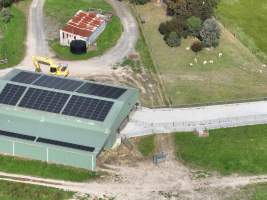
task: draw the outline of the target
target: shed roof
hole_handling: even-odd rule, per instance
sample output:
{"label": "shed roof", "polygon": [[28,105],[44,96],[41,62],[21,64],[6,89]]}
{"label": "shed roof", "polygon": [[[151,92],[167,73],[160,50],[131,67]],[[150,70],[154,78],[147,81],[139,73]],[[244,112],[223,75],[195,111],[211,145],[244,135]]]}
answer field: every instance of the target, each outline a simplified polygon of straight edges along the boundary
{"label": "shed roof", "polygon": [[[97,150],[100,150],[111,132],[113,126],[120,114],[123,108],[127,105],[131,98],[136,97],[139,92],[135,89],[126,87],[116,86],[116,88],[123,89],[126,91],[117,98],[113,98],[90,94],[82,93],[77,89],[71,91],[67,91],[63,89],[57,89],[45,86],[37,85],[33,84],[42,79],[43,78],[55,77],[33,72],[29,72],[17,69],[15,69],[0,79],[0,98],[1,100],[1,95],[8,84],[11,84],[17,86],[24,86],[26,89],[21,96],[15,105],[8,105],[4,103],[0,103],[0,115],[7,117],[7,119],[20,119],[20,121],[27,120],[32,120],[32,124],[33,130],[35,126],[34,122],[42,122],[42,124],[46,124],[47,130],[38,130],[44,134],[45,134],[50,127],[54,132],[59,131],[58,127],[65,127],[64,132],[68,135],[72,134],[73,129],[79,133],[84,135],[94,133],[100,138],[95,141],[89,141],[90,144],[94,144]],[[70,104],[70,100],[73,96],[78,97],[91,98],[104,101],[112,102],[112,106],[106,117],[103,121],[99,121],[81,117],[65,115],[62,111]],[[34,109],[27,107],[22,107],[21,103],[31,89],[36,89],[50,92],[56,92],[62,94],[69,95],[69,99],[63,107],[60,113],[55,113]],[[23,72],[29,73],[28,78],[32,75],[39,75],[36,80],[31,83],[23,83],[14,81],[14,77]],[[81,82],[81,86],[80,87],[86,84],[96,84],[102,86],[106,86],[115,87],[110,85],[89,81],[67,78],[62,78],[56,77],[59,81],[70,80]],[[49,136],[49,139],[55,139],[59,140],[61,139],[66,142],[72,142],[73,137],[68,138],[61,134]],[[17,127],[15,123],[12,128],[13,130],[17,128],[19,133],[23,129],[33,132],[30,127],[24,127],[23,123],[21,123],[21,127]],[[4,127],[6,127],[4,131],[10,131],[7,123]],[[82,145],[88,144],[88,141],[80,141]],[[33,101],[35,97],[29,97],[29,101]],[[14,96],[16,94],[10,94]]]}
{"label": "shed roof", "polygon": [[105,23],[105,20],[100,17],[95,13],[91,12],[87,12],[79,10],[72,19],[70,19],[62,30],[66,32],[70,33],[84,37],[89,37],[96,29],[104,23]]}

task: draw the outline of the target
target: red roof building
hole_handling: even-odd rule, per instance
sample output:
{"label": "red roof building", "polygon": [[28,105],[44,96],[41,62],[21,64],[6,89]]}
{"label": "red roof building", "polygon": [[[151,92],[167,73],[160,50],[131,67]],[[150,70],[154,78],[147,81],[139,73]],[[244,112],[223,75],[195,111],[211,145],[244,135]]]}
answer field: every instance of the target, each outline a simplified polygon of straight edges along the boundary
{"label": "red roof building", "polygon": [[91,45],[103,31],[105,29],[106,23],[104,16],[93,12],[89,12],[81,11],[81,10],[76,13],[74,17],[68,21],[64,28],[60,30],[60,41],[61,45],[65,46],[69,46],[71,41],[76,39],[83,40],[87,42],[87,45]]}

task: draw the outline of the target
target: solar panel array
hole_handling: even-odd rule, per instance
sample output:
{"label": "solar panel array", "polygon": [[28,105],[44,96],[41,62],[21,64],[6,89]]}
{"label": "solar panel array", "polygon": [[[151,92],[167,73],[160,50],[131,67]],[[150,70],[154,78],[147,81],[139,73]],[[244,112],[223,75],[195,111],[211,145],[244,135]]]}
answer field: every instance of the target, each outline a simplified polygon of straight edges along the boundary
{"label": "solar panel array", "polygon": [[65,79],[51,76],[44,75],[40,78],[35,82],[34,81],[34,85],[42,86],[44,87],[57,89],[62,90],[70,91],[74,91],[84,83],[81,81],[73,80],[69,79]]}
{"label": "solar panel array", "polygon": [[16,105],[22,95],[26,89],[26,87],[17,85],[10,84],[6,84],[5,88],[2,91],[0,95],[0,103],[10,105]]}
{"label": "solar panel array", "polygon": [[11,81],[28,84],[31,84],[44,87],[62,90],[67,91],[75,91],[79,93],[97,96],[114,99],[118,99],[126,90],[127,89],[104,85],[93,83],[86,83],[82,81],[68,79],[52,76],[42,75],[30,72],[21,72],[11,79]]}
{"label": "solar panel array", "polygon": [[99,96],[108,98],[117,99],[126,91],[126,89],[120,88],[104,85],[97,84],[91,83],[86,83],[76,91],[79,93],[81,93],[91,95]]}
{"label": "solar panel array", "polygon": [[84,118],[99,121],[104,121],[111,108],[113,104],[113,102],[90,98],[73,95],[70,99],[68,103],[62,113],[62,114],[72,116]]}
{"label": "solar panel array", "polygon": [[55,113],[60,113],[60,112],[67,101],[70,95],[62,93],[44,90],[33,88],[29,88],[28,90],[20,102],[19,105],[21,107],[33,109],[50,112]]}
{"label": "solar panel array", "polygon": [[34,73],[28,72],[21,72],[19,73],[11,79],[11,81],[21,83],[30,84],[32,83],[42,75]]}
{"label": "solar panel array", "polygon": [[92,147],[76,144],[60,141],[48,139],[39,137],[37,140],[37,142],[48,144],[60,146],[74,149],[86,151],[92,152],[96,149],[93,147]]}
{"label": "solar panel array", "polygon": [[[60,113],[65,115],[100,121],[104,121],[111,109],[113,105],[112,101],[103,100],[58,92],[28,87],[28,89],[24,86],[7,83],[0,95],[0,104],[17,105],[20,107],[55,113]],[[31,84],[44,87],[74,92],[102,97],[115,99],[119,98],[126,90],[126,89],[91,83],[86,83],[82,81],[67,79],[28,72],[20,72],[11,79],[11,81],[27,84]]]}

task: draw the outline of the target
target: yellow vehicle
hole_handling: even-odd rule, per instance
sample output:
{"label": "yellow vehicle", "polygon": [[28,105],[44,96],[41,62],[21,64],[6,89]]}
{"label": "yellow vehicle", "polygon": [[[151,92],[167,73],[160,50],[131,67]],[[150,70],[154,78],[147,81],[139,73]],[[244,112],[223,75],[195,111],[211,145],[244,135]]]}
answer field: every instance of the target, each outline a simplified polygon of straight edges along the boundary
{"label": "yellow vehicle", "polygon": [[58,76],[65,76],[65,77],[69,76],[69,71],[66,66],[59,65],[54,63],[54,61],[49,58],[45,57],[37,56],[33,56],[32,59],[33,63],[35,67],[35,71],[38,72],[42,72],[42,70],[40,64],[43,64],[49,66],[49,74],[55,75]]}

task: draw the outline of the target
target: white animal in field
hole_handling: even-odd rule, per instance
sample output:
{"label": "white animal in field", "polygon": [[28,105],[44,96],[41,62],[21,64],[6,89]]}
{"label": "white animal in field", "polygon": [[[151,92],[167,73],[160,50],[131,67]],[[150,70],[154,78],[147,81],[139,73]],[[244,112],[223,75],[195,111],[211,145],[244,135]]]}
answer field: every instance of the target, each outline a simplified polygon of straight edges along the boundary
{"label": "white animal in field", "polygon": [[197,63],[198,61],[198,59],[196,58],[194,58],[194,62]]}
{"label": "white animal in field", "polygon": [[203,64],[206,65],[208,63],[205,59],[205,61],[203,61]]}
{"label": "white animal in field", "polygon": [[209,63],[212,64],[215,62],[213,60],[209,60]]}
{"label": "white animal in field", "polygon": [[188,64],[192,67],[193,65],[193,63]]}
{"label": "white animal in field", "polygon": [[266,64],[264,64],[261,66],[265,68],[266,66]]}
{"label": "white animal in field", "polygon": [[186,50],[189,51],[190,49],[190,47],[186,47]]}
{"label": "white animal in field", "polygon": [[220,57],[224,56],[222,55],[224,54],[220,52],[218,55]]}

